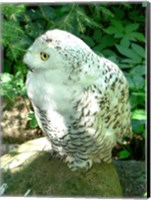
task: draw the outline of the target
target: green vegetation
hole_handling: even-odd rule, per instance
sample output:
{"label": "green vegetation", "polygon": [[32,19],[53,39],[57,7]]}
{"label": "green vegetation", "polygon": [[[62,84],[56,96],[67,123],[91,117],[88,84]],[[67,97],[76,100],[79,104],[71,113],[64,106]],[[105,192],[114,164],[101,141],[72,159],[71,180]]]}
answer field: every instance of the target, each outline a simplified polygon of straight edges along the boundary
{"label": "green vegetation", "polygon": [[[0,76],[1,87],[0,92],[6,101],[11,102],[15,101],[15,97],[19,95],[26,96],[25,81],[27,70],[22,61],[23,56],[27,48],[31,45],[35,38],[43,33],[47,30],[57,28],[69,31],[76,35],[86,42],[97,54],[105,57],[117,63],[124,73],[128,81],[130,90],[130,99],[132,111],[132,123],[134,136],[139,136],[144,142],[145,136],[145,125],[146,121],[145,104],[145,94],[146,90],[145,83],[146,63],[145,56],[145,12],[146,8],[144,4],[139,3],[135,4],[126,3],[112,4],[95,3],[87,4],[71,4],[40,4],[36,5],[32,4],[2,4],[1,7],[3,16],[2,31],[2,36],[1,41],[3,45],[3,53],[4,57],[3,62],[3,72]],[[136,158],[134,152],[137,152],[137,148],[141,153],[139,159],[144,159],[144,144],[137,141],[137,145],[123,145],[123,146],[118,156],[122,159],[129,158]],[[29,124],[31,128],[37,127],[33,113],[29,113]]]}

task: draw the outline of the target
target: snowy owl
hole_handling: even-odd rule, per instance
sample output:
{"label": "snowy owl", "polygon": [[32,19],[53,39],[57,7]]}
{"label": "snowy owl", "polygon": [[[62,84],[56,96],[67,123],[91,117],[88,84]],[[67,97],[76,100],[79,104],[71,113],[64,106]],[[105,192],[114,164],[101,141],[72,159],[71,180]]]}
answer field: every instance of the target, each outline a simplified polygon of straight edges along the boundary
{"label": "snowy owl", "polygon": [[130,114],[130,107],[128,99],[129,94],[127,81],[122,72],[117,65],[105,58],[97,55],[82,40],[70,33],[62,30],[54,29],[56,30],[50,30],[36,39],[24,56],[23,62],[28,66],[29,70],[26,83],[27,91],[28,96],[32,103],[38,124],[49,140],[53,148],[53,152],[64,158],[64,160],[72,171],[79,169],[87,170],[91,168],[92,164],[96,162],[111,162],[112,158],[112,149],[117,141],[121,142],[124,136],[132,137]]}

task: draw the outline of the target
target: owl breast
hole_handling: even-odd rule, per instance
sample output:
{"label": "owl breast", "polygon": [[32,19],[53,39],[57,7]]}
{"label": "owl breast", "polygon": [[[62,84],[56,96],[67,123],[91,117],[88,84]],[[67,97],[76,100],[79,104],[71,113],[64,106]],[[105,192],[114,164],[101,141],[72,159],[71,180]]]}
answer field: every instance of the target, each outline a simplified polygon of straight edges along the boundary
{"label": "owl breast", "polygon": [[82,92],[82,87],[79,83],[74,84],[74,83],[69,81],[64,73],[59,71],[52,71],[45,73],[43,71],[43,76],[35,73],[29,72],[26,83],[27,88],[28,88],[27,92],[29,97],[34,104],[36,106],[46,111],[51,110],[53,110],[57,112],[64,117],[68,117],[69,116],[72,110],[72,100],[78,97],[80,93],[81,90]]}

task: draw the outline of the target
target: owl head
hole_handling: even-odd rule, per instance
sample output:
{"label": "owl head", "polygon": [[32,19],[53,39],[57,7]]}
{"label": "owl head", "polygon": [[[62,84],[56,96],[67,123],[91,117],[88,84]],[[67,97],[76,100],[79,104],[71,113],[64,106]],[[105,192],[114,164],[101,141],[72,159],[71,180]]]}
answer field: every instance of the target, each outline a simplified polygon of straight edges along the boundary
{"label": "owl head", "polygon": [[78,69],[84,61],[84,59],[83,54],[86,58],[86,56],[90,56],[91,50],[82,40],[72,34],[62,30],[54,29],[56,30],[50,30],[36,39],[25,55],[23,60],[24,62],[28,67],[31,71],[47,70],[51,70],[60,68],[64,68],[67,70],[70,68]]}

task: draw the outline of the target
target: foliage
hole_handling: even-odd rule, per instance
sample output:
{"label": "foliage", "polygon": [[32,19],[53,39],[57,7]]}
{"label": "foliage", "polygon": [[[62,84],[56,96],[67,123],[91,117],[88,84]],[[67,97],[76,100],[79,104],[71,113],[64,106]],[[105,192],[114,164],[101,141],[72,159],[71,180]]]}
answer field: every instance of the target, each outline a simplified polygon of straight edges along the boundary
{"label": "foliage", "polygon": [[16,99],[14,98],[18,95],[25,95],[25,85],[23,79],[24,81],[24,77],[22,73],[20,72],[22,71],[18,71],[17,73],[13,75],[9,73],[5,72],[4,74],[0,74],[0,84],[1,82],[0,94],[6,98],[10,101],[12,101]]}
{"label": "foliage", "polygon": [[[98,54],[106,57],[119,65],[128,80],[130,91],[130,99],[132,110],[132,125],[134,134],[138,134],[145,139],[145,124],[146,120],[145,105],[145,94],[146,90],[145,83],[145,77],[146,73],[145,66],[146,62],[145,57],[145,26],[145,4],[138,3],[136,4],[125,3],[113,4],[94,3],[88,4],[78,4],[74,3],[66,4],[42,4],[34,5],[16,4],[2,4],[3,21],[2,26],[2,41],[4,53],[4,59],[3,63],[4,67],[3,72],[0,77],[2,85],[1,95],[12,100],[12,97],[16,95],[25,95],[26,93],[24,84],[27,71],[22,61],[23,56],[27,48],[33,42],[35,38],[43,33],[47,30],[57,28],[69,31],[81,38]],[[127,158],[133,153],[127,149],[123,149],[118,157]],[[29,114],[31,128],[36,127],[35,119],[33,114]]]}
{"label": "foliage", "polygon": [[28,116],[29,122],[28,120],[29,124],[29,127],[33,128],[37,128],[38,126],[37,120],[36,120],[34,112],[30,111],[32,112],[29,112]]}

